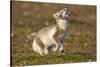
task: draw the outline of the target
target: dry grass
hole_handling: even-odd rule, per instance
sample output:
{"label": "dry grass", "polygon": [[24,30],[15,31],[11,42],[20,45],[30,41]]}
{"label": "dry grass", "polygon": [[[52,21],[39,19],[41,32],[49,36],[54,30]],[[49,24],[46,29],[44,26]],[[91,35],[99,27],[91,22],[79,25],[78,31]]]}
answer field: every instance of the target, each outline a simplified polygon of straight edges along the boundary
{"label": "dry grass", "polygon": [[[80,5],[58,4],[41,3],[23,2],[19,1],[21,2],[15,1],[17,2],[13,2],[12,9],[12,23],[11,40],[12,38],[11,46],[12,54],[11,52],[12,61],[12,65],[18,65],[16,66],[23,65],[30,65],[47,64],[51,64],[68,63],[85,62],[96,61],[96,7],[94,6],[84,6]],[[32,43],[33,39],[31,36],[31,39],[27,39],[27,37],[31,32],[35,32],[44,27],[48,25],[54,24],[55,22],[54,17],[53,19],[52,14],[65,7],[67,6],[72,12],[72,14],[69,18],[69,25],[68,34],[65,41],[65,55],[60,55],[60,53],[56,52],[44,57],[42,57],[32,51]]]}

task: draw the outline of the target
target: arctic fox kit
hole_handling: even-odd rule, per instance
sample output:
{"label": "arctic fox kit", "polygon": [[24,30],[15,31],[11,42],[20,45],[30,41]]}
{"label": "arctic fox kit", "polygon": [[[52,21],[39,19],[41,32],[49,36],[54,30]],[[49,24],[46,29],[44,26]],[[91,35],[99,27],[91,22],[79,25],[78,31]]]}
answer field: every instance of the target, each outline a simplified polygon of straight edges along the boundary
{"label": "arctic fox kit", "polygon": [[[64,40],[66,36],[67,30],[67,26],[68,18],[70,14],[69,10],[67,9],[69,8],[65,8],[61,10],[56,13],[53,14],[54,19],[56,20],[56,24],[51,25],[43,28],[38,31],[35,36],[33,42],[32,47],[34,51],[35,52],[36,52],[43,56],[43,55],[51,53],[50,52],[51,48],[50,47],[54,48],[53,49],[54,52],[58,50],[58,48],[60,52],[63,53],[64,51],[64,43],[63,45],[64,41]],[[52,47],[53,45],[55,47]]]}

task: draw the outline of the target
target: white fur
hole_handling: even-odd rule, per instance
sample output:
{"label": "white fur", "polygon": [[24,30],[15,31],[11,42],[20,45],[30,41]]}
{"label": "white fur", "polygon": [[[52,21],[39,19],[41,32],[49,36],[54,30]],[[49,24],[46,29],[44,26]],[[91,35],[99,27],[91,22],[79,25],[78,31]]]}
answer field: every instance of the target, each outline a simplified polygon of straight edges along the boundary
{"label": "white fur", "polygon": [[[32,46],[34,51],[38,53],[43,56],[45,54],[49,54],[49,50],[50,51],[48,48],[53,45],[55,45],[55,48],[54,46],[53,51],[57,51],[59,46],[60,46],[59,50],[62,51],[60,50],[64,50],[64,46],[62,42],[60,41],[64,41],[65,36],[67,31],[66,32],[67,26],[67,22],[68,14],[66,14],[67,10],[67,8],[64,8],[64,9],[58,12],[53,14],[53,16],[55,19],[57,23],[57,24],[52,25],[44,28],[37,32],[36,35],[41,41],[45,47],[43,48],[42,49],[36,41],[34,37],[34,40]],[[58,30],[61,30],[66,31],[58,35],[58,40],[59,38],[62,40],[59,40],[59,43],[57,42],[56,41],[54,37],[54,36]],[[59,27],[59,29],[56,28]]]}
{"label": "white fur", "polygon": [[39,45],[37,43],[35,39],[34,39],[32,47],[34,51],[40,54],[41,55],[43,55],[43,52]]}

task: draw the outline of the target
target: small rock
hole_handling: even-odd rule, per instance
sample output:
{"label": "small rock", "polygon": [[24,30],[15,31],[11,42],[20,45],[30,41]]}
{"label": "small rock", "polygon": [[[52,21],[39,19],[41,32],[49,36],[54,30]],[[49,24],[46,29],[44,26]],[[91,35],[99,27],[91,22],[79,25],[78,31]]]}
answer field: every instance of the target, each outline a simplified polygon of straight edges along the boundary
{"label": "small rock", "polygon": [[21,20],[18,21],[19,25],[23,25],[25,23]]}
{"label": "small rock", "polygon": [[90,62],[91,62],[91,58],[90,60],[87,61]]}
{"label": "small rock", "polygon": [[30,6],[30,4],[26,3],[24,3],[24,5],[23,3],[21,7],[24,9],[31,7]]}
{"label": "small rock", "polygon": [[84,46],[87,46],[87,43],[84,43]]}
{"label": "small rock", "polygon": [[27,40],[26,38],[26,42],[29,42],[28,38]]}
{"label": "small rock", "polygon": [[31,39],[32,37],[29,35],[27,35],[27,39]]}
{"label": "small rock", "polygon": [[32,36],[35,36],[36,34],[36,32],[31,33]]}
{"label": "small rock", "polygon": [[79,37],[80,33],[81,32],[76,32],[76,36],[77,34]]}
{"label": "small rock", "polygon": [[24,17],[25,16],[27,16],[31,13],[28,11],[27,11],[23,12]]}
{"label": "small rock", "polygon": [[32,33],[28,35],[27,34],[27,39],[31,39],[32,37],[36,35],[36,32],[34,32]]}
{"label": "small rock", "polygon": [[90,34],[90,31],[87,31],[88,34]]}
{"label": "small rock", "polygon": [[14,37],[14,33],[11,33],[11,37]]}

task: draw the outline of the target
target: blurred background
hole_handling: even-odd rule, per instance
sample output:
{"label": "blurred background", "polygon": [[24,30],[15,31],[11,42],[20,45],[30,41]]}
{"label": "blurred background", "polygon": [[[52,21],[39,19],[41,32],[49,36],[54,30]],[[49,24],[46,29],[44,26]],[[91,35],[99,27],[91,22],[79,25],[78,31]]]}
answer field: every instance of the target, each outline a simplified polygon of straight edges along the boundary
{"label": "blurred background", "polygon": [[[12,18],[11,23],[11,61],[12,65],[30,65],[47,64],[52,64],[69,63],[85,62],[89,62],[96,61],[96,6],[80,5],[68,4],[64,4],[46,3],[32,2],[16,1],[12,1],[12,5],[11,7],[12,11],[11,18]],[[30,36],[31,32],[33,34],[42,28],[52,24],[56,23],[55,19],[53,18],[52,14],[64,8],[64,7],[68,7],[71,12],[71,16],[69,18],[69,22],[68,33],[64,43],[65,55],[61,56],[60,53],[56,52],[44,57],[42,57],[32,51],[32,42],[34,38]]]}

